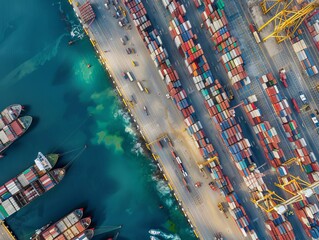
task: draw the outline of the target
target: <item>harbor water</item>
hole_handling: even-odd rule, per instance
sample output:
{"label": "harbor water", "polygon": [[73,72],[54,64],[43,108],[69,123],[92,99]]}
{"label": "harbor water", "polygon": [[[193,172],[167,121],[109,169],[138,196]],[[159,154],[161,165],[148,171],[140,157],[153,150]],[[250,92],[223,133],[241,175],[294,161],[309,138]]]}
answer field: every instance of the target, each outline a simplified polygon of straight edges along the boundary
{"label": "harbor water", "polygon": [[[31,165],[39,150],[44,153],[57,152],[62,154],[57,167],[62,167],[72,161],[62,182],[54,188],[6,220],[7,223],[20,240],[29,239],[34,230],[50,222],[55,221],[77,208],[85,207],[85,216],[92,216],[92,225],[95,229],[95,239],[106,239],[116,233],[116,226],[123,225],[118,239],[144,240],[150,238],[149,229],[161,230],[162,234],[158,239],[195,239],[190,227],[150,157],[143,155],[142,142],[134,132],[134,126],[130,122],[129,116],[122,108],[121,103],[107,74],[98,61],[94,51],[67,1],[35,0],[21,1],[2,1],[2,13],[0,17],[0,89],[1,109],[12,103],[22,103],[25,107],[24,115],[31,115],[34,119],[31,127],[25,135],[11,146],[6,152],[6,156],[0,162],[0,181],[1,185]],[[70,47],[68,43],[71,39],[75,41]],[[87,148],[80,154],[81,150],[86,144]],[[87,68],[88,63],[91,67]]]}

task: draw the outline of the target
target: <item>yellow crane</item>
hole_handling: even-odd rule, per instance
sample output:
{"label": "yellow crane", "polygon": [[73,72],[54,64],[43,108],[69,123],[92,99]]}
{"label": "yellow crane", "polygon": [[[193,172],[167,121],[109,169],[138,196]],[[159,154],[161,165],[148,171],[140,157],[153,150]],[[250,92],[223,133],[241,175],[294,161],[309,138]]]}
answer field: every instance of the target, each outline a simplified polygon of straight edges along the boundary
{"label": "yellow crane", "polygon": [[276,8],[276,12],[277,14],[279,10],[283,8],[288,4],[288,0],[262,0],[260,3],[261,8],[264,14],[266,14],[272,10],[272,9]]}
{"label": "yellow crane", "polygon": [[300,10],[296,9],[289,8],[291,5],[292,1],[291,1],[285,5],[284,9],[274,15],[274,16],[258,29],[259,32],[272,23],[274,24],[274,31],[264,38],[263,37],[263,42],[270,38],[275,38],[279,44],[280,43],[290,37],[296,32],[299,27],[309,14],[319,7],[319,0],[314,0],[314,1],[301,8]]}
{"label": "yellow crane", "polygon": [[[281,197],[274,192],[267,189],[268,193],[262,197],[256,198],[250,200],[264,211],[268,213],[275,210],[279,214],[283,214],[288,210],[288,206],[305,198],[306,197],[310,197],[315,194],[315,190],[319,185],[319,181],[311,184],[301,179],[292,175],[288,175],[286,178],[280,179],[279,183],[275,183],[276,186],[293,195],[292,197],[286,200]],[[291,184],[297,191],[293,191],[286,187]]]}
{"label": "yellow crane", "polygon": [[218,164],[219,166],[220,164],[219,160],[217,156],[213,156],[215,157],[210,158],[206,161],[201,163],[198,162],[197,164],[200,170],[202,171],[205,166],[214,161],[216,161]]}
{"label": "yellow crane", "polygon": [[148,143],[146,143],[146,147],[150,150],[150,146],[155,143],[161,140],[161,139],[168,138],[169,142],[170,140],[167,134],[168,133],[163,133],[165,134],[161,135],[154,140]]}
{"label": "yellow crane", "polygon": [[303,161],[299,158],[291,158],[289,159],[281,165],[286,166],[288,166],[292,164],[293,163],[295,163],[300,166],[301,170],[304,171],[301,161]]}

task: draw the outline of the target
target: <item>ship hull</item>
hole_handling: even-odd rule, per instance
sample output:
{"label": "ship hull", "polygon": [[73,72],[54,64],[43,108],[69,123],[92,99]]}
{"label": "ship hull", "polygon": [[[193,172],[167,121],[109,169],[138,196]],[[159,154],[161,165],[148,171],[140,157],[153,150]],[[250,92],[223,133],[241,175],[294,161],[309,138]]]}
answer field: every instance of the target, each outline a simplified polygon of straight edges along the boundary
{"label": "ship hull", "polygon": [[19,118],[3,128],[0,132],[0,154],[6,150],[9,146],[23,135],[29,128],[32,122],[32,117],[30,116],[25,116]]}
{"label": "ship hull", "polygon": [[23,107],[19,104],[12,104],[1,111],[0,116],[0,130],[5,126],[9,124],[13,121],[17,119],[20,115],[22,108]]}

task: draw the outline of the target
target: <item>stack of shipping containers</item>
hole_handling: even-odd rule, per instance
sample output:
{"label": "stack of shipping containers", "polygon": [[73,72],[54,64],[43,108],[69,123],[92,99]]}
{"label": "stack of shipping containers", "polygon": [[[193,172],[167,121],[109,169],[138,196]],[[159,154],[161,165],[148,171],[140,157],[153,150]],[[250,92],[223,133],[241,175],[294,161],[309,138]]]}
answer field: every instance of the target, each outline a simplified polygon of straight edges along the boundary
{"label": "stack of shipping containers", "polygon": [[224,10],[222,9],[224,5],[222,1],[219,1],[219,6],[215,7],[210,1],[205,1],[205,11],[201,15],[204,25],[209,32],[215,49],[221,54],[221,61],[226,72],[230,80],[232,85],[236,90],[242,87],[251,83],[250,79],[245,71],[243,59],[241,56],[241,51],[238,45],[237,39],[231,36],[230,32],[227,27],[228,23]]}
{"label": "stack of shipping containers", "polygon": [[23,172],[16,177],[18,178],[13,178],[2,186],[0,186],[0,219],[3,220],[31,202],[31,201],[40,196],[44,193],[49,190],[56,185],[61,181],[64,175],[64,169],[58,169],[47,172],[53,168],[49,168],[44,171],[38,171],[36,164]]}
{"label": "stack of shipping containers", "polygon": [[[271,73],[261,76],[260,80],[265,91],[271,103],[276,114],[280,119],[284,130],[289,141],[294,151],[295,157],[299,159],[303,169],[308,176],[309,181],[312,183],[318,180],[319,166],[316,161],[315,155],[307,150],[307,145],[305,140],[298,131],[298,127],[296,121],[292,117],[290,108],[286,99],[282,97],[278,89],[276,80]],[[295,212],[303,227],[307,235],[316,238],[319,236],[318,232],[319,226],[317,219],[319,216],[317,204],[313,204],[305,197],[304,199],[293,204]],[[294,183],[287,184],[288,182],[292,180],[287,171],[287,169],[283,169],[281,165],[285,160],[282,154],[278,147],[278,156],[282,156],[282,157],[274,162],[273,166],[275,166],[280,176],[279,180],[280,184],[286,184],[285,189],[291,192],[295,192],[299,190]]]}
{"label": "stack of shipping containers", "polygon": [[308,75],[308,76],[312,76],[316,74],[318,74],[318,70],[316,66],[315,67],[314,62],[310,54],[310,50],[307,47],[305,42],[303,38],[302,30],[300,29],[294,33],[296,34],[291,38],[291,42],[294,52],[296,53],[297,57],[301,64],[303,69],[305,70]]}
{"label": "stack of shipping containers", "polygon": [[319,14],[316,15],[318,16],[311,18],[308,22],[307,20],[306,25],[312,37],[316,47],[319,52],[319,18]]}
{"label": "stack of shipping containers", "polygon": [[[172,67],[168,58],[158,61],[159,67],[159,74],[167,86],[169,93],[177,107],[182,113],[184,117],[188,132],[194,139],[195,143],[204,159],[206,159],[218,155],[206,136],[204,131],[200,123],[196,117],[194,108],[190,103],[185,92],[182,87],[177,73]],[[227,177],[223,174],[222,169],[223,168],[215,161],[210,163],[210,169],[212,178],[214,179],[222,194],[227,197],[227,201],[234,211],[232,215],[241,230],[245,236],[249,234],[253,239],[257,239],[257,235],[252,228],[247,215],[246,214],[238,199],[237,195],[233,192],[233,188]],[[157,39],[157,43],[161,43],[160,38],[147,17],[147,14],[142,2],[139,0],[125,0],[125,3],[129,10],[134,23],[138,30],[147,48],[149,43]],[[181,16],[185,14],[185,7],[175,1],[167,1],[163,1],[164,5],[169,8],[173,16]],[[192,34],[190,30],[186,33],[184,33],[182,38],[191,40],[187,42],[188,47],[183,43],[183,48],[193,49],[188,52],[202,51],[198,46],[192,45]],[[209,70],[207,73],[207,78],[211,78],[212,82],[212,75]],[[198,75],[202,74],[206,75],[202,66],[203,73],[198,68]],[[185,22],[184,29],[188,27]],[[159,44],[156,46],[164,48]],[[205,68],[207,69],[208,65],[206,63]],[[202,61],[207,61],[203,57]],[[214,85],[208,84],[213,87]]]}
{"label": "stack of shipping containers", "polygon": [[[197,90],[201,92],[205,99],[205,104],[207,108],[219,129],[224,142],[229,148],[238,169],[240,169],[242,175],[245,182],[254,182],[254,184],[249,184],[249,186],[254,187],[258,186],[262,192],[266,187],[258,174],[250,174],[249,166],[253,165],[250,157],[251,155],[250,144],[248,140],[243,138],[241,134],[241,129],[228,110],[229,106],[228,98],[219,81],[214,79],[200,44],[196,43],[197,35],[192,33],[192,28],[191,23],[184,18],[184,12],[177,16],[175,12],[170,14],[174,17],[170,24],[169,30],[177,48],[185,59],[185,64],[193,78]],[[245,236],[249,233],[253,239],[256,237],[255,233],[252,229],[249,219],[245,212],[241,211],[243,216],[239,219],[235,218],[237,224]],[[238,197],[234,197],[228,198],[229,205],[239,204]],[[174,6],[181,4],[176,1],[170,1],[170,4],[166,6],[169,10],[172,3]],[[231,216],[237,217],[236,213]],[[239,209],[234,209],[234,211],[239,211]],[[165,7],[166,0],[164,4]]]}

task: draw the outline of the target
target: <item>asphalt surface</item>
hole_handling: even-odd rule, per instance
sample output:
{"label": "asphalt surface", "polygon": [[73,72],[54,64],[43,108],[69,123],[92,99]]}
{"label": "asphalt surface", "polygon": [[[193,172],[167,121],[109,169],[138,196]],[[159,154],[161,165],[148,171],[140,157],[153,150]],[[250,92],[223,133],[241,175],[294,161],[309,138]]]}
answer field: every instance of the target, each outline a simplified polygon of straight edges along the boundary
{"label": "asphalt surface", "polygon": [[[139,125],[140,129],[149,142],[153,141],[163,134],[167,132],[174,145],[174,151],[180,156],[189,175],[187,179],[190,190],[189,193],[182,182],[182,176],[176,164],[171,157],[170,147],[165,144],[162,150],[155,143],[151,149],[158,154],[160,158],[159,160],[169,181],[173,187],[186,215],[190,219],[201,239],[212,239],[215,233],[220,232],[228,239],[243,239],[242,235],[235,223],[231,217],[227,218],[218,211],[217,203],[224,200],[218,193],[211,190],[207,184],[211,181],[210,177],[205,178],[198,169],[196,162],[202,159],[191,138],[185,130],[186,126],[183,121],[183,117],[172,101],[166,98],[167,91],[165,84],[161,79],[158,73],[158,70],[152,62],[151,58],[134,25],[132,30],[126,30],[119,27],[116,19],[112,17],[114,12],[113,6],[109,11],[104,6],[104,1],[100,0],[91,0],[92,6],[96,15],[96,19],[89,27],[91,39],[96,40],[100,53],[106,61],[109,72],[118,84],[124,98],[129,100],[133,94],[137,102],[130,110]],[[133,82],[124,79],[120,74],[124,71],[132,71],[137,80],[142,81],[143,85],[149,89],[150,94],[140,91],[135,81]],[[136,54],[127,55],[125,48],[134,46]],[[124,47],[119,39],[125,35],[128,35],[129,40]],[[199,181],[202,183],[202,187],[195,189],[194,184]],[[146,115],[143,109],[145,105],[148,110],[150,115]],[[131,61],[137,61],[137,67],[133,67]],[[85,1],[79,1],[80,4]],[[236,176],[236,172],[232,173]]]}
{"label": "asphalt surface", "polygon": [[14,239],[12,235],[9,234],[9,231],[3,223],[4,222],[0,222],[0,239],[3,240],[12,240]]}

